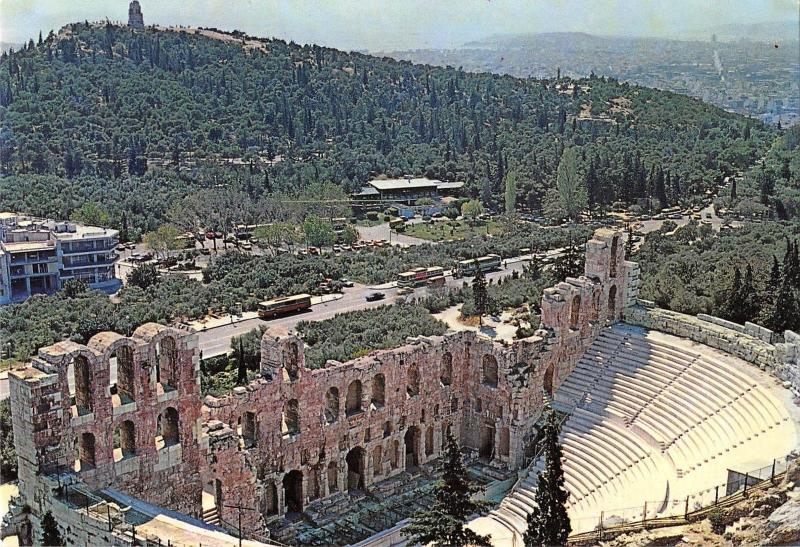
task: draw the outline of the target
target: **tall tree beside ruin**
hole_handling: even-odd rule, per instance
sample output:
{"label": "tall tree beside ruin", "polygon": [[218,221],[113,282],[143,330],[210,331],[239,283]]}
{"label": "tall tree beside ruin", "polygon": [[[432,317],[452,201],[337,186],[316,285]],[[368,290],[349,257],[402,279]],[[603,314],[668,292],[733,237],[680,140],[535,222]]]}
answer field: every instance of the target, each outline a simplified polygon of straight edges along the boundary
{"label": "tall tree beside ruin", "polygon": [[42,545],[49,546],[64,546],[65,543],[57,523],[51,512],[49,510],[43,517],[41,522],[42,530]]}
{"label": "tall tree beside ruin", "polygon": [[572,529],[567,511],[566,504],[570,494],[564,487],[564,474],[561,461],[562,453],[558,438],[560,431],[560,425],[554,412],[549,409],[543,432],[544,436],[545,466],[544,470],[538,473],[538,485],[535,495],[535,503],[534,510],[527,516],[527,529],[523,537],[524,545],[528,547],[547,545],[564,545]]}
{"label": "tall tree beside ruin", "polygon": [[429,509],[418,512],[413,518],[412,523],[402,531],[410,545],[426,545],[431,543],[450,546],[458,546],[475,545],[486,546],[490,545],[490,535],[483,536],[464,526],[467,519],[485,508],[487,504],[471,499],[480,489],[472,484],[462,460],[460,449],[453,435],[448,432],[443,461],[441,465],[442,477],[435,486],[433,492],[433,501]]}
{"label": "tall tree beside ruin", "polygon": [[482,316],[488,312],[489,306],[489,298],[487,284],[485,276],[482,270],[478,269],[472,282],[472,286],[474,305],[476,312],[478,315],[480,324],[482,325]]}

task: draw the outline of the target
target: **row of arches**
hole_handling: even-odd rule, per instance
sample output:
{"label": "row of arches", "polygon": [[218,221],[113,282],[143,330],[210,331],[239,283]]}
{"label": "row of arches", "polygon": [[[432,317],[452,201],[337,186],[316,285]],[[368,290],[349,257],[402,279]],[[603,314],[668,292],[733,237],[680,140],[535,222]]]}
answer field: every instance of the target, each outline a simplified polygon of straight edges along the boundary
{"label": "row of arches", "polygon": [[[573,296],[570,307],[570,317],[569,321],[571,329],[576,329],[579,325],[581,306],[581,296],[577,294]],[[617,289],[616,285],[612,285],[609,290],[607,302],[607,313],[606,317],[608,321],[614,321],[615,317],[616,305]],[[593,304],[589,312],[589,320],[594,321],[598,320],[599,316],[601,296],[602,294],[600,289],[597,289],[593,297]]]}
{"label": "row of arches", "polygon": [[[112,447],[113,460],[116,462],[137,456],[141,451],[135,423],[131,420],[124,420],[113,430]],[[173,407],[167,407],[157,418],[156,429],[154,439],[154,445],[157,450],[180,443],[180,423],[178,411]],[[74,471],[84,471],[95,468],[97,463],[96,442],[95,434],[91,432],[83,432],[76,438],[78,458],[75,460]]]}
{"label": "row of arches", "polygon": [[[135,402],[137,392],[134,353],[134,348],[128,344],[122,344],[111,353],[109,359],[109,384],[108,389],[111,396],[113,405],[126,404]],[[95,405],[93,393],[95,382],[93,366],[87,356],[78,354],[67,364],[67,383],[70,396],[70,404],[76,407],[78,415],[94,413]],[[177,390],[179,374],[177,343],[174,337],[166,336],[156,344],[154,365],[150,373],[150,382],[152,386],[161,385],[163,391]]]}
{"label": "row of arches", "polygon": [[[425,430],[424,440],[420,427],[410,426],[403,436],[403,447],[397,438],[386,447],[381,443],[371,449],[372,478],[384,477],[386,463],[392,472],[400,467],[402,462],[406,469],[412,470],[420,464],[420,459],[423,454],[426,458],[434,455],[434,426],[430,426]],[[309,469],[305,478],[302,470],[292,470],[284,476],[280,483],[282,489],[284,513],[292,513],[302,511],[304,506],[306,488],[309,502],[323,497],[322,481],[326,482],[328,495],[339,492],[339,462],[332,461],[327,464],[320,464]],[[359,445],[348,451],[344,459],[344,490],[350,492],[362,490],[366,487],[368,461],[367,450]],[[277,515],[279,511],[278,486],[274,480],[265,485],[261,509],[266,516]],[[451,430],[450,424],[443,424],[441,428],[441,450],[445,445],[446,439]]]}
{"label": "row of arches", "polygon": [[[344,407],[345,416],[349,417],[365,411],[364,388],[361,380],[355,379],[349,383],[345,396]],[[296,399],[291,399],[284,404],[281,422],[281,435],[288,436],[300,434],[300,402]],[[332,386],[326,392],[324,398],[323,414],[326,424],[333,424],[339,420],[341,409],[341,395],[338,387]],[[386,403],[386,381],[384,373],[378,373],[373,378],[370,384],[370,392],[369,405],[373,411],[384,407]],[[483,359],[483,383],[491,387],[498,387],[498,365],[495,357],[487,354]],[[406,392],[408,398],[415,397],[419,394],[419,372],[416,363],[409,366]],[[452,355],[447,352],[443,355],[440,374],[440,381],[443,386],[449,386],[452,382]],[[253,435],[249,435],[247,439],[252,439]]]}

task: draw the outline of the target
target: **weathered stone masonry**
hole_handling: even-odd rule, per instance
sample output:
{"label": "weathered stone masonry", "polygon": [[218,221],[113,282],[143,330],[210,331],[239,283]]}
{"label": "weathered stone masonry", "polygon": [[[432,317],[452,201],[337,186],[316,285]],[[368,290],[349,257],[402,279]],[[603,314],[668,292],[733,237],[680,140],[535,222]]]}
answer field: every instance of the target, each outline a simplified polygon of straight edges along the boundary
{"label": "weathered stone masonry", "polygon": [[[91,488],[115,487],[151,502],[195,516],[200,514],[201,484],[199,364],[196,353],[196,335],[155,324],[146,324],[137,329],[130,338],[113,333],[99,333],[86,346],[66,341],[41,349],[29,368],[10,374],[14,429],[19,438],[15,442],[19,459],[20,493],[32,505],[46,500],[35,500],[37,474],[49,474],[73,471]],[[112,363],[118,380],[111,383]],[[70,395],[70,383],[74,384],[74,401]]]}
{"label": "weathered stone masonry", "polygon": [[[29,369],[11,373],[14,425],[20,459],[21,494],[34,497],[36,474],[71,469],[92,488],[111,486],[153,503],[196,516],[200,514],[203,484],[216,494],[217,508],[226,523],[238,521],[237,503],[259,510],[242,512],[244,530],[257,534],[268,520],[303,508],[312,501],[363,488],[439,457],[447,430],[491,465],[512,469],[522,467],[544,403],[570,372],[604,325],[619,320],[624,307],[637,296],[638,266],[625,261],[621,233],[601,228],[587,244],[585,275],[556,285],[543,293],[541,326],[534,336],[504,346],[471,332],[450,333],[440,337],[414,338],[398,349],[376,351],[346,363],[329,361],[323,369],[306,369],[302,341],[291,333],[271,327],[262,338],[261,374],[256,380],[225,397],[200,399],[196,334],[152,324],[142,326],[129,338],[112,333],[99,333],[84,346],[66,341],[41,350]],[[69,377],[74,377],[74,401],[70,400]],[[110,369],[116,369],[116,383],[110,382]]]}

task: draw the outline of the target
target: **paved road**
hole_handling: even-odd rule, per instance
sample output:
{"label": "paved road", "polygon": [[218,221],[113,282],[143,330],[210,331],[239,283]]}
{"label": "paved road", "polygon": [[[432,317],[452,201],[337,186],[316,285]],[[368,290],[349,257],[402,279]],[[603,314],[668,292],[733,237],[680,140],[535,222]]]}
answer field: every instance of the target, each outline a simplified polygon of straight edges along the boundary
{"label": "paved road", "polygon": [[[397,289],[392,282],[391,286],[383,285],[377,288],[357,284],[353,288],[345,289],[342,298],[313,306],[310,311],[269,320],[252,319],[199,332],[199,347],[204,358],[212,357],[230,351],[230,341],[232,337],[245,333],[261,325],[281,325],[291,329],[301,321],[318,321],[331,318],[337,314],[362,309],[366,309],[394,303],[398,298]],[[506,267],[486,275],[487,279],[496,279],[510,275],[515,271],[521,272],[524,263],[530,260],[530,254],[506,260]],[[455,279],[451,276],[446,276],[447,287],[458,288],[465,282],[470,283],[473,278],[469,277]],[[364,297],[376,291],[382,292],[387,296],[382,300],[368,303]],[[419,287],[408,297],[425,296],[428,287]],[[547,256],[558,256],[563,250],[557,249],[546,252]]]}

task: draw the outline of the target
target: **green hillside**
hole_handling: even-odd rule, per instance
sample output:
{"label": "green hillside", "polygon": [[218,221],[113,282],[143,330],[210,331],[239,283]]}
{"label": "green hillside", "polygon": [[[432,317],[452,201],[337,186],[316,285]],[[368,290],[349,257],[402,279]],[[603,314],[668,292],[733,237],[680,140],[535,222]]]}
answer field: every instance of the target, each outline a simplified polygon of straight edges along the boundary
{"label": "green hillside", "polygon": [[[88,201],[99,203],[112,225],[126,228],[133,237],[166,221],[171,207],[199,189],[223,186],[253,204],[267,193],[294,193],[317,181],[331,181],[353,191],[372,176],[412,174],[467,182],[469,193],[490,203],[502,204],[503,179],[510,170],[518,174],[519,204],[538,209],[546,189],[553,187],[558,160],[565,145],[577,145],[581,173],[588,182],[590,202],[609,203],[651,196],[673,203],[693,198],[762,155],[775,133],[758,123],[683,96],[597,78],[574,81],[540,81],[417,65],[324,48],[215,32],[139,31],[108,25],[73,24],[0,59],[0,207],[65,217]],[[572,122],[579,113],[596,121]],[[256,208],[247,215],[264,216],[263,208]]]}

